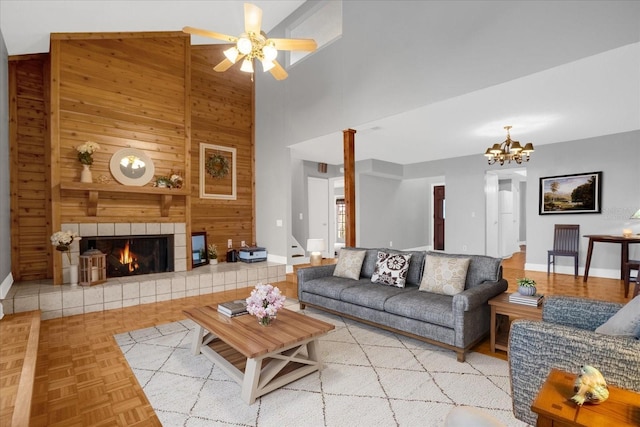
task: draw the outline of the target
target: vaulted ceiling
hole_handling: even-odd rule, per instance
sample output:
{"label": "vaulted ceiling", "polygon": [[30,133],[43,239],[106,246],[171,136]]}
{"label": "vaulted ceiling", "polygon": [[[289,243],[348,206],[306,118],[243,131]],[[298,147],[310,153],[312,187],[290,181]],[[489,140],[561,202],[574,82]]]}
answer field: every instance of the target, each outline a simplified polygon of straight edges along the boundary
{"label": "vaulted ceiling", "polygon": [[[345,11],[341,55],[363,55],[354,62],[362,65],[353,77],[342,73],[339,91],[360,87],[368,95],[357,102],[343,101],[338,108],[344,120],[318,120],[316,108],[335,108],[322,103],[330,97],[313,92],[326,89],[320,85],[309,87],[309,95],[319,95],[308,108],[298,108],[298,115],[306,116],[293,131],[292,153],[299,158],[335,164],[342,163],[341,126],[358,129],[356,159],[376,158],[403,164],[482,153],[487,146],[505,139],[504,125],[513,125],[512,137],[522,143],[532,141],[536,146],[640,129],[640,2],[507,2],[494,1],[448,2],[392,1],[393,16],[376,16],[371,6],[382,2],[345,0]],[[67,1],[1,0],[0,5],[0,27],[10,56],[48,51],[50,32],[173,31],[188,25],[234,35],[242,29],[244,1],[150,0],[125,1],[115,0]],[[251,1],[263,9],[263,29],[268,32],[305,2],[301,1]],[[331,67],[345,64],[334,60],[314,72],[333,74]],[[193,44],[212,43],[210,39],[192,37]],[[302,63],[289,73],[303,73],[308,68]],[[331,46],[318,56],[331,56]],[[421,79],[439,83],[428,87]],[[450,10],[462,10],[466,13],[445,13]],[[296,84],[287,81],[268,84]],[[422,26],[408,23],[420,20]],[[354,8],[363,12],[354,15]]]}

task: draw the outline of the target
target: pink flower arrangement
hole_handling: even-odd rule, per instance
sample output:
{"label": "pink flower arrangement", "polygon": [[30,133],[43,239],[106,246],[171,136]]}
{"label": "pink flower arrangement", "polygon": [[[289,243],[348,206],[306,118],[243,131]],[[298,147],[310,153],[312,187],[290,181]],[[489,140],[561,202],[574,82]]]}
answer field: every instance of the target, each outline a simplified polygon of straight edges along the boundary
{"label": "pink flower arrangement", "polygon": [[246,300],[248,313],[257,317],[260,323],[264,325],[268,325],[272,319],[275,319],[277,311],[283,307],[286,297],[282,295],[278,287],[275,287],[270,284],[263,284],[259,283],[251,292],[251,294]]}

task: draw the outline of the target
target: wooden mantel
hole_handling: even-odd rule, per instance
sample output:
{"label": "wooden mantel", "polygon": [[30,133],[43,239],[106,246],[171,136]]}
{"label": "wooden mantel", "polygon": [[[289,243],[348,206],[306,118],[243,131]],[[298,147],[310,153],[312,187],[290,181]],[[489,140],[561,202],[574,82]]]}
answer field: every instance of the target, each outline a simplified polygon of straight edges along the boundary
{"label": "wooden mantel", "polygon": [[178,189],[143,186],[128,186],[108,184],[85,183],[77,182],[63,182],[59,185],[61,190],[85,191],[88,193],[87,216],[96,216],[99,197],[99,193],[104,193],[108,192],[113,193],[148,194],[156,194],[160,196],[161,214],[164,218],[168,216],[172,201],[172,196],[185,196],[189,195],[188,189],[184,188]]}

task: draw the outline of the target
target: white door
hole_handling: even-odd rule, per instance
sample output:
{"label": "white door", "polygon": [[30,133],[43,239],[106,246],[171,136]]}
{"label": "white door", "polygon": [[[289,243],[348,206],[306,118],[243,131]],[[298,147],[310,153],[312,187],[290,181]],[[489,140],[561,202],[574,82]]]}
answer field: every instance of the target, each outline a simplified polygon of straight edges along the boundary
{"label": "white door", "polygon": [[329,235],[329,195],[328,180],[320,178],[308,177],[308,204],[309,238],[324,238],[326,249],[323,253],[323,257],[328,257],[328,246],[330,242]]}
{"label": "white door", "polygon": [[486,214],[486,228],[485,245],[486,255],[496,257],[500,257],[499,248],[499,203],[498,192],[499,188],[498,179],[498,175],[490,172],[486,172],[485,177]]}

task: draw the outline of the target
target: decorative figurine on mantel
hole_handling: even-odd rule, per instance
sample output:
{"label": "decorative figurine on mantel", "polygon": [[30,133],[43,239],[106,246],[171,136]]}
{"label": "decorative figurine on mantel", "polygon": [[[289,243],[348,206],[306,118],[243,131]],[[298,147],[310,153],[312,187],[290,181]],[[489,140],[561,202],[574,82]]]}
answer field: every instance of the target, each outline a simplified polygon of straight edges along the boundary
{"label": "decorative figurine on mantel", "polygon": [[574,391],[576,394],[570,399],[581,406],[584,403],[598,404],[603,402],[609,398],[609,390],[602,374],[597,369],[592,366],[584,365],[581,368],[581,373],[577,378],[574,385]]}

